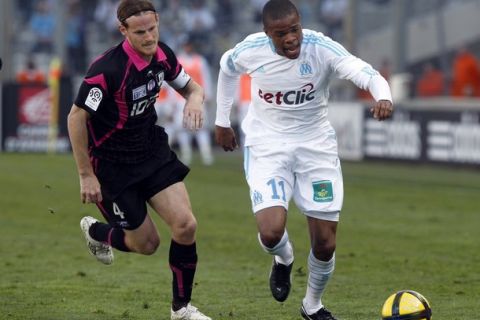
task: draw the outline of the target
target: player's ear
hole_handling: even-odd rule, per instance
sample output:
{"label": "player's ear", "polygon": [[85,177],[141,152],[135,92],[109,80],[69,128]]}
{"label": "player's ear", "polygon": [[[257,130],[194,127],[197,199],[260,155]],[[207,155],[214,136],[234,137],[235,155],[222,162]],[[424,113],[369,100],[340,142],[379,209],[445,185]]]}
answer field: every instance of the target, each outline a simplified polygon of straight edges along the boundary
{"label": "player's ear", "polygon": [[269,31],[267,27],[264,27],[263,30],[268,37],[271,38]]}
{"label": "player's ear", "polygon": [[118,28],[118,29],[123,36],[126,36],[127,29],[126,28],[122,23],[119,23]]}

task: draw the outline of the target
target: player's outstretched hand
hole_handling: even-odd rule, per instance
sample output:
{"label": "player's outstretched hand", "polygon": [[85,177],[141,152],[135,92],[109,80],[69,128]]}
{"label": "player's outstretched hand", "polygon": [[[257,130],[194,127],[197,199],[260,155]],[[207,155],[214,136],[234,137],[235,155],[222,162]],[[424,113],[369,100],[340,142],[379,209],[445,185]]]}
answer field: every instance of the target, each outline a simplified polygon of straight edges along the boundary
{"label": "player's outstretched hand", "polygon": [[381,121],[390,118],[393,112],[393,106],[391,102],[387,100],[379,100],[379,101],[375,103],[373,107],[369,111],[373,114],[373,118],[378,120]]}
{"label": "player's outstretched hand", "polygon": [[203,103],[195,103],[188,101],[184,107],[183,116],[183,127],[192,131],[200,130],[203,126],[204,118],[203,107]]}
{"label": "player's outstretched hand", "polygon": [[238,145],[234,131],[231,127],[225,128],[226,127],[215,126],[215,140],[217,144],[221,146],[224,150],[225,151],[234,151],[238,146]]}

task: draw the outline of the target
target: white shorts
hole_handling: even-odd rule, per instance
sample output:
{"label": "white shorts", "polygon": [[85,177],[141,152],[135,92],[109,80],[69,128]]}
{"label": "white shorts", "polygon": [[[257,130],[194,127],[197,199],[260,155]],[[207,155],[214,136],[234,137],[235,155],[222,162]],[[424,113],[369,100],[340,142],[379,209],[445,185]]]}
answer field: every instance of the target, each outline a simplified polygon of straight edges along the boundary
{"label": "white shorts", "polygon": [[338,157],[336,137],[333,130],[319,139],[296,143],[284,143],[253,145],[245,148],[244,167],[247,181],[249,185],[253,212],[255,213],[265,208],[276,206],[281,206],[288,210],[289,201],[293,198],[296,205],[305,215],[329,221],[338,221],[343,202],[343,180],[340,162]]}

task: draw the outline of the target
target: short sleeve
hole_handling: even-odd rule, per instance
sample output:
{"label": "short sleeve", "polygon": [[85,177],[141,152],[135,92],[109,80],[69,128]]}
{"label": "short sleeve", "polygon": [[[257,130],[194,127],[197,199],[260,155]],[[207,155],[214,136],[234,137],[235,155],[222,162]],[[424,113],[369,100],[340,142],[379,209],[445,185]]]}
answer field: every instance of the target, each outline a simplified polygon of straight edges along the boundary
{"label": "short sleeve", "polygon": [[100,108],[112,91],[112,76],[110,76],[108,71],[101,67],[101,63],[94,63],[89,69],[84,79],[81,84],[74,104],[90,113],[93,114]]}

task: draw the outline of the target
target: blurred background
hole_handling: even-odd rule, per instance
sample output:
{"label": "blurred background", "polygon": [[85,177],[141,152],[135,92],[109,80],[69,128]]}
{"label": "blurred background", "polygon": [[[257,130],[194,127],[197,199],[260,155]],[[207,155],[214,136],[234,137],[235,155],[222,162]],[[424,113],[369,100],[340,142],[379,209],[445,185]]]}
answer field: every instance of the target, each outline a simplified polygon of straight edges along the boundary
{"label": "blurred background", "polygon": [[[480,0],[295,0],[302,18],[303,27],[320,31],[342,44],[351,52],[368,62],[385,76],[391,85],[397,110],[391,122],[379,123],[371,120],[367,110],[372,101],[368,93],[357,89],[347,81],[334,81],[331,87],[330,118],[338,134],[341,158],[355,160],[373,158],[402,160],[416,162],[433,162],[480,165]],[[70,152],[66,128],[66,116],[90,62],[104,51],[123,39],[117,29],[116,12],[117,0],[2,0],[0,15],[3,22],[0,26],[0,56],[4,63],[0,75],[1,91],[0,107],[1,151],[6,152]],[[266,0],[169,0],[153,0],[160,15],[160,38],[179,53],[184,50],[183,46],[187,41],[206,62],[211,81],[211,93],[206,105],[211,117],[206,129],[212,129],[215,110],[214,101],[219,60],[222,54],[250,33],[261,31],[261,10]],[[236,128],[243,116],[242,105],[247,98],[239,92],[237,107],[231,117]],[[165,98],[157,105],[168,104],[170,100]]]}

